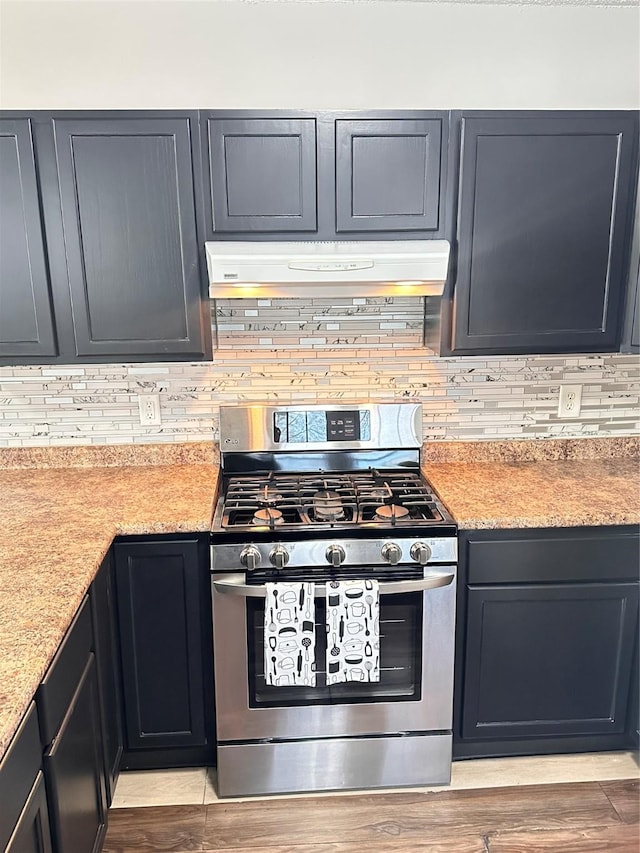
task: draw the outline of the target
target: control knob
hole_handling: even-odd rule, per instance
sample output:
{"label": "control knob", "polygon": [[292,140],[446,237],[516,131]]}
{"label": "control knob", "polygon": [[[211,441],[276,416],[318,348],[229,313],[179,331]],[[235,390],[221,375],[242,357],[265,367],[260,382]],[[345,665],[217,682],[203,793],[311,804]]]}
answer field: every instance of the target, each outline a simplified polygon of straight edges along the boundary
{"label": "control knob", "polygon": [[423,566],[428,563],[432,555],[432,550],[425,542],[416,542],[411,546],[410,553],[411,558]]}
{"label": "control knob", "polygon": [[397,543],[389,542],[382,547],[381,554],[383,559],[388,563],[395,566],[400,560],[402,556],[402,549]]}
{"label": "control knob", "polygon": [[253,545],[249,545],[242,550],[240,554],[240,561],[242,565],[246,567],[249,571],[253,571],[261,561],[261,555],[259,550]]}
{"label": "control knob", "polygon": [[339,567],[344,562],[346,555],[344,548],[338,544],[332,544],[326,549],[325,555],[328,562],[335,567]]}
{"label": "control knob", "polygon": [[290,557],[288,551],[281,545],[277,545],[270,551],[269,557],[271,564],[279,570],[283,569],[289,561]]}

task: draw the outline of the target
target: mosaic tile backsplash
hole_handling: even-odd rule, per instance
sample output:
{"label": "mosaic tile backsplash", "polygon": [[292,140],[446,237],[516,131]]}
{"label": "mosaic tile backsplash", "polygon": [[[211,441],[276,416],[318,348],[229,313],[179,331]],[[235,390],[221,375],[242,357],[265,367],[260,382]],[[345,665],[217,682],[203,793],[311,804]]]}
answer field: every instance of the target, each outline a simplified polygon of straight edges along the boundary
{"label": "mosaic tile backsplash", "polygon": [[[218,405],[248,402],[296,403],[419,400],[423,403],[425,440],[580,437],[637,434],[640,430],[640,360],[635,355],[607,354],[564,356],[510,356],[439,358],[420,346],[422,300],[383,300],[332,300],[263,301],[253,304],[237,300],[219,301],[215,307],[218,340],[213,362],[58,366],[0,367],[0,446],[29,446],[176,442],[216,440]],[[576,420],[557,419],[559,383],[580,384],[583,389],[581,416]],[[137,399],[139,393],[160,394],[162,426],[140,426]]]}

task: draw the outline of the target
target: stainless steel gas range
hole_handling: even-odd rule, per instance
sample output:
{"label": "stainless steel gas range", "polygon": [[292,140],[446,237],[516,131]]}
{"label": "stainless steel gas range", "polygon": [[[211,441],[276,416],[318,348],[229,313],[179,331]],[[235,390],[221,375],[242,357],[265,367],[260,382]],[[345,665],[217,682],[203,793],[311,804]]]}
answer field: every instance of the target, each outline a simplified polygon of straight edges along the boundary
{"label": "stainless steel gas range", "polygon": [[[421,405],[401,404],[221,407],[220,420],[222,484],[211,531],[214,648],[219,794],[225,796],[352,788],[367,788],[447,783],[450,779],[457,530],[454,522],[419,471],[422,428]],[[377,581],[379,593],[379,682],[365,680],[334,684],[327,679],[326,581],[350,579]],[[265,584],[304,582],[314,582],[315,683],[274,686],[265,678]]]}

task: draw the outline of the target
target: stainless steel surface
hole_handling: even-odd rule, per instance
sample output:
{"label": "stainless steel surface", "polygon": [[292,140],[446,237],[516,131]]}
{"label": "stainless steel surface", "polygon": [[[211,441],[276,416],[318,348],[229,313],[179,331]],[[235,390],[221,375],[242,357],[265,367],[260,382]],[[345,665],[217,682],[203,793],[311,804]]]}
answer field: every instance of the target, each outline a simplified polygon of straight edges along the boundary
{"label": "stainless steel surface", "polygon": [[325,553],[325,557],[328,563],[329,563],[334,567],[338,567],[346,560],[346,553],[344,548],[339,544],[332,544],[327,549]]}
{"label": "stainless steel surface", "polygon": [[278,544],[270,551],[269,560],[274,567],[281,570],[286,566],[290,559],[288,550],[280,544]]}
{"label": "stainless steel surface", "polygon": [[268,738],[287,739],[336,737],[452,729],[452,713],[455,598],[456,582],[449,577],[454,567],[450,566],[441,569],[445,585],[416,594],[422,596],[422,653],[420,687],[420,699],[408,701],[387,701],[373,697],[371,702],[345,703],[317,706],[250,707],[248,674],[249,668],[247,645],[247,599],[242,596],[224,594],[215,587],[220,577],[214,577],[212,600],[215,656],[216,713],[218,741],[248,741]]}
{"label": "stainless steel surface", "polygon": [[[422,443],[422,407],[420,403],[382,404],[371,403],[347,405],[341,404],[286,406],[220,406],[220,452],[268,452],[295,450],[329,450],[410,448],[419,448]],[[349,412],[354,410],[370,412],[370,440],[306,442],[302,445],[274,441],[273,430],[275,413],[302,412]]]}
{"label": "stainless steel surface", "polygon": [[394,542],[387,542],[382,546],[381,553],[382,559],[390,565],[397,565],[400,561],[402,557],[402,550],[401,546]]}
{"label": "stainless steel surface", "polygon": [[328,790],[379,788],[449,784],[450,778],[452,734],[438,733],[425,735],[416,734],[379,738],[339,738],[316,741],[222,745],[218,746],[218,794],[223,797]]}
{"label": "stainless steel surface", "polygon": [[[269,553],[278,545],[282,545],[289,555],[288,568],[311,567],[327,567],[326,551],[333,545],[339,545],[345,552],[345,558],[341,564],[341,567],[362,566],[364,571],[371,567],[388,565],[382,556],[382,548],[391,540],[387,538],[347,539],[343,530],[337,530],[335,543],[330,539],[317,539],[280,542],[276,539],[254,542],[249,546],[244,543],[237,544],[224,542],[211,545],[211,564],[214,571],[218,572],[226,570],[239,571],[244,564],[242,554],[249,547],[257,551],[260,557],[256,561],[256,567],[270,567]],[[419,541],[431,551],[428,564],[457,563],[457,540],[455,536],[430,538],[421,536]],[[411,556],[411,549],[416,543],[415,537],[394,536],[392,541],[403,551],[399,562],[412,565],[420,562]]]}
{"label": "stainless steel surface", "polygon": [[425,543],[421,541],[413,544],[410,549],[410,557],[419,564],[424,566],[429,562],[432,556],[432,549]]}
{"label": "stainless steel surface", "polygon": [[[455,578],[455,572],[427,573],[423,578],[383,582],[379,583],[379,595],[385,595],[399,594],[434,589],[451,584]],[[219,593],[254,598],[264,598],[266,594],[266,587],[261,584],[245,584],[245,574],[236,574],[226,573],[222,575],[213,575],[212,580],[214,590]],[[324,584],[319,583],[314,586],[314,595],[317,599],[326,597],[326,588]]]}

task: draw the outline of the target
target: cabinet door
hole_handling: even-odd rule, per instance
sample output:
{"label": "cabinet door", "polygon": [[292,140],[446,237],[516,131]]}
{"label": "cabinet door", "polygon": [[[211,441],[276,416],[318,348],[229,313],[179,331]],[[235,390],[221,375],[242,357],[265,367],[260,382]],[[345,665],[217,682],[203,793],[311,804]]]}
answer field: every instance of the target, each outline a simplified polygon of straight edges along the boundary
{"label": "cabinet door", "polygon": [[6,853],[52,853],[51,839],[44,781],[44,776],[39,772],[27,802],[6,849]]}
{"label": "cabinet door", "polygon": [[479,586],[468,589],[462,736],[471,739],[496,739],[625,733],[633,651],[638,621],[638,583],[633,583]]}
{"label": "cabinet door", "polygon": [[118,774],[123,747],[123,730],[120,697],[121,676],[119,662],[119,650],[117,642],[117,629],[113,563],[112,554],[109,553],[92,584],[90,592],[94,630],[95,647],[102,728],[102,735],[107,791],[107,804],[111,804]]}
{"label": "cabinet door", "polygon": [[455,314],[452,351],[508,353],[610,350],[617,347],[627,256],[637,139],[637,118],[629,113],[583,115],[560,114],[463,116],[462,121],[462,146],[458,224],[458,267],[455,288]]}
{"label": "cabinet door", "polygon": [[[115,545],[117,589],[123,676],[126,744],[128,750],[199,746],[207,743],[203,659],[204,639],[209,636],[202,622],[204,579],[198,540],[185,540],[167,542],[119,543]],[[212,669],[205,676],[212,680]]]}
{"label": "cabinet door", "polygon": [[442,118],[420,120],[386,119],[336,120],[336,142],[336,232],[379,231],[437,230],[439,226],[440,169],[442,137]]}
{"label": "cabinet door", "polygon": [[188,118],[162,118],[87,119],[63,118],[53,120],[66,256],[73,312],[76,352],[77,356],[179,356],[197,358],[203,355],[199,262],[191,148],[192,120]]}
{"label": "cabinet door", "polygon": [[105,829],[106,800],[95,660],[92,652],[56,739],[44,758],[44,767],[48,793],[52,833],[57,853],[93,853],[100,848]]}
{"label": "cabinet door", "polygon": [[209,117],[206,122],[206,146],[209,170],[208,204],[214,232],[314,232],[317,228],[316,193],[316,123],[314,118],[297,119],[219,118]]}
{"label": "cabinet door", "polygon": [[17,120],[2,119],[0,123],[0,357],[54,356],[57,350],[54,337],[52,306],[42,228],[31,121],[27,119]]}

